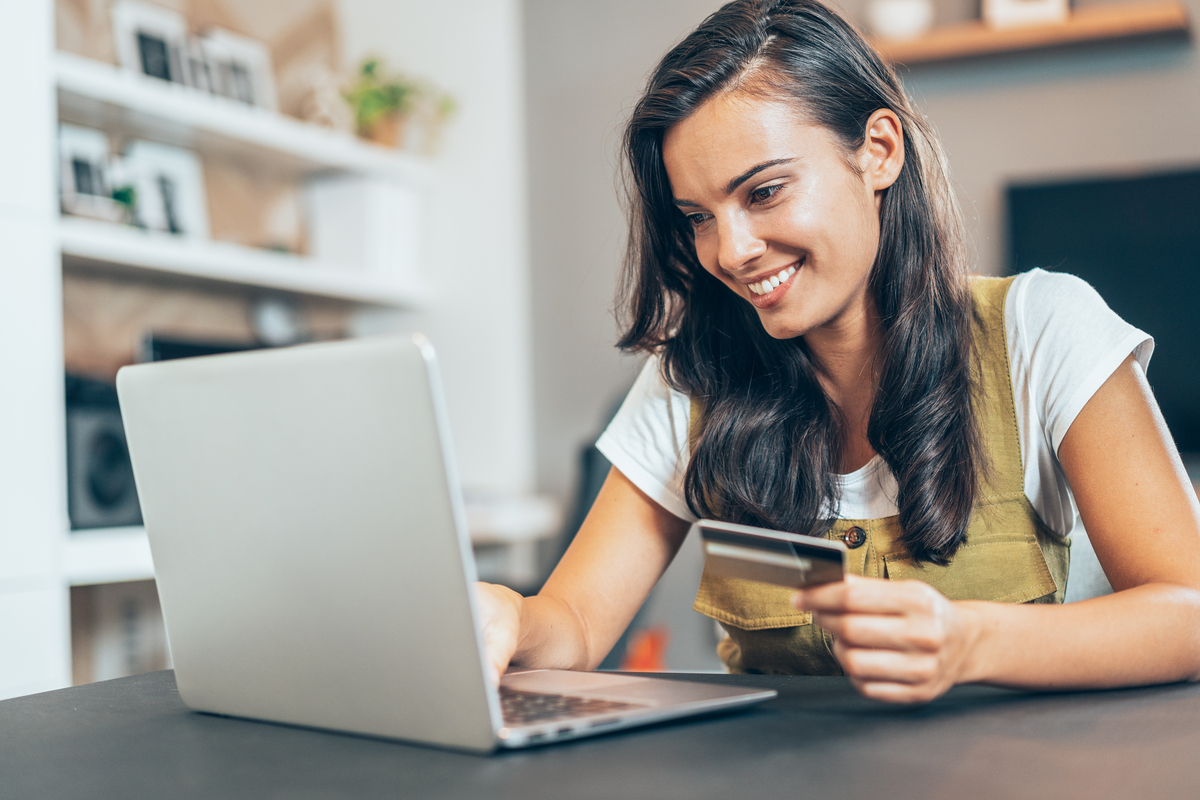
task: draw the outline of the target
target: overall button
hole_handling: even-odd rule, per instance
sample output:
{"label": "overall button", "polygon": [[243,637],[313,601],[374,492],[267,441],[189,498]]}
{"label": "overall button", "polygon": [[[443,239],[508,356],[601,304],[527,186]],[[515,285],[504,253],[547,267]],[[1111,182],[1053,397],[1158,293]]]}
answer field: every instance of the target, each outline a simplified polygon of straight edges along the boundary
{"label": "overall button", "polygon": [[842,538],[845,544],[851,549],[855,549],[866,543],[866,535],[862,528],[855,526],[850,528],[843,534]]}

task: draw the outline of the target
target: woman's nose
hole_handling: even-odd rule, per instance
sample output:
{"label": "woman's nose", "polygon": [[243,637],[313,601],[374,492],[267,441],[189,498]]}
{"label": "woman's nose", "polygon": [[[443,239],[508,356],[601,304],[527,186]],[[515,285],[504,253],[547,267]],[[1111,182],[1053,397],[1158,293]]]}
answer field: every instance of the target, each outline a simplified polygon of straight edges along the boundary
{"label": "woman's nose", "polygon": [[735,212],[726,219],[718,222],[718,265],[726,272],[735,273],[743,269],[764,253],[766,249],[765,242],[756,232],[746,214]]}

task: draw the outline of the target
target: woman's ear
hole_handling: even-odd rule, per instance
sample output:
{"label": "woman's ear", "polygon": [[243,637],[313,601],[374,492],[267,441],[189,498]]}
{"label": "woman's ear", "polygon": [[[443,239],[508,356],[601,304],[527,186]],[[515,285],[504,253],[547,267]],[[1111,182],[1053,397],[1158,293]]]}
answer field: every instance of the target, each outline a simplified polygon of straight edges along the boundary
{"label": "woman's ear", "polygon": [[860,164],[867,184],[875,192],[881,191],[891,186],[897,178],[905,161],[904,139],[901,122],[896,114],[889,109],[883,108],[873,113],[867,123],[865,140],[862,151]]}

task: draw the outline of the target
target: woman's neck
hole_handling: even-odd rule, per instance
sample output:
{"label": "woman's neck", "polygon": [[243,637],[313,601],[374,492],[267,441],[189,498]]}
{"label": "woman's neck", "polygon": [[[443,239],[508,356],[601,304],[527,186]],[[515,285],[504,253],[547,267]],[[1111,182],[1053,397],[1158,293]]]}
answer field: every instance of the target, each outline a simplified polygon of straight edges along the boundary
{"label": "woman's neck", "polygon": [[882,341],[879,319],[873,303],[868,301],[862,312],[805,334],[805,340],[818,366],[818,378],[826,394],[841,414],[845,429],[840,470],[843,474],[852,472],[862,467],[876,455],[868,440],[867,429],[879,379],[879,357]]}

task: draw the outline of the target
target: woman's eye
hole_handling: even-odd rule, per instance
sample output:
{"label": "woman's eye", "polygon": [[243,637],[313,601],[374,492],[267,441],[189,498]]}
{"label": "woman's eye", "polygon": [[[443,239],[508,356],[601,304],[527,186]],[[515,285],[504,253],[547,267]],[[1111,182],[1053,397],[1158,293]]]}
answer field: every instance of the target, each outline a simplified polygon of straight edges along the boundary
{"label": "woman's eye", "polygon": [[708,221],[708,215],[701,213],[694,213],[692,214],[687,214],[686,217],[692,227],[697,228],[701,227]]}
{"label": "woman's eye", "polygon": [[752,203],[759,204],[769,201],[777,192],[782,187],[779,185],[770,185],[757,188],[751,192],[749,196]]}

